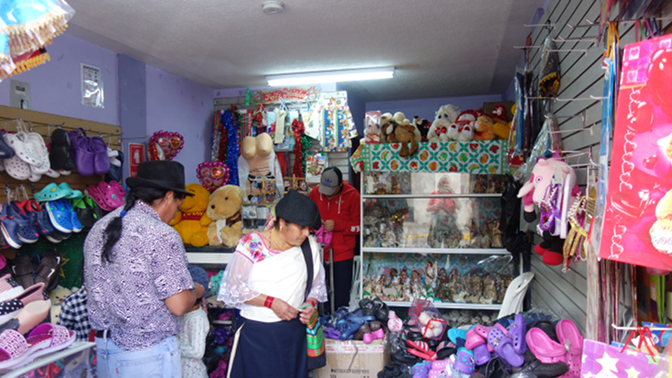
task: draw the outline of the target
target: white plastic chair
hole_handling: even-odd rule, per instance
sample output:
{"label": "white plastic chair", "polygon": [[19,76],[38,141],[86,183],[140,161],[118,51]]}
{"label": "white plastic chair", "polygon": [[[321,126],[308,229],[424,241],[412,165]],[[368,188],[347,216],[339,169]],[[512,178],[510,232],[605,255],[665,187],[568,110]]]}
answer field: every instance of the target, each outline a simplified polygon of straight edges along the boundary
{"label": "white plastic chair", "polygon": [[527,288],[534,277],[534,273],[530,272],[526,272],[513,279],[506,291],[502,306],[498,315],[498,319],[512,314],[516,314],[522,311],[523,300],[527,291]]}
{"label": "white plastic chair", "polygon": [[354,256],[353,263],[353,276],[351,289],[350,308],[351,309],[357,308],[359,305],[358,303],[360,298],[362,297],[361,286],[361,271],[360,273],[361,265],[361,255],[357,255],[359,256]]}

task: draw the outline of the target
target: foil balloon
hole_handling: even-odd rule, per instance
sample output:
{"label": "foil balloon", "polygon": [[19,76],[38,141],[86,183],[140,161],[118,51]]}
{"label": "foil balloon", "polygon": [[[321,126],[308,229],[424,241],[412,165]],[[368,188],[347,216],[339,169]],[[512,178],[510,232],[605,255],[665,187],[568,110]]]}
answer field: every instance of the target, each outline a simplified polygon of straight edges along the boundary
{"label": "foil balloon", "polygon": [[208,191],[212,192],[218,188],[227,184],[229,177],[229,168],[223,162],[216,161],[212,162],[204,162],[199,164],[197,168],[197,176],[202,186],[206,188]]}
{"label": "foil balloon", "polygon": [[184,140],[181,134],[174,132],[168,132],[163,130],[154,133],[150,139],[148,147],[149,160],[172,160],[181,150],[184,144]]}

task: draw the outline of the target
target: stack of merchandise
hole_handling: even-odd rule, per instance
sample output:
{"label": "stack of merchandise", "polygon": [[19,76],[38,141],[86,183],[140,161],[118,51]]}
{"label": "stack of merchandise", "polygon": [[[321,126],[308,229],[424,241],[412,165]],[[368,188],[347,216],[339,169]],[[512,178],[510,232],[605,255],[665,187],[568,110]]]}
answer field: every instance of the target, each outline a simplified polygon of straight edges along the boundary
{"label": "stack of merchandise", "polygon": [[55,37],[63,33],[67,26],[67,22],[71,19],[75,12],[64,0],[3,0],[0,16],[0,81],[8,77],[25,71],[44,63],[49,60],[45,47]]}

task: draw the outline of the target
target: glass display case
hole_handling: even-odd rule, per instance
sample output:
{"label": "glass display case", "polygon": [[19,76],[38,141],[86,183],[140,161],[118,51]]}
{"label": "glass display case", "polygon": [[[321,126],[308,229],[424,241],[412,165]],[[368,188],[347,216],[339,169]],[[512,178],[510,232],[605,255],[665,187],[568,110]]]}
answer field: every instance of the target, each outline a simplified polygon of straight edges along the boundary
{"label": "glass display case", "polygon": [[363,172],[362,177],[362,292],[364,296],[377,296],[393,305],[408,305],[415,298],[433,299],[435,307],[469,309],[499,309],[508,285],[517,274],[513,256],[503,247],[502,236],[499,226],[501,211],[501,194],[505,189],[506,175],[477,175],[462,173],[384,172]]}

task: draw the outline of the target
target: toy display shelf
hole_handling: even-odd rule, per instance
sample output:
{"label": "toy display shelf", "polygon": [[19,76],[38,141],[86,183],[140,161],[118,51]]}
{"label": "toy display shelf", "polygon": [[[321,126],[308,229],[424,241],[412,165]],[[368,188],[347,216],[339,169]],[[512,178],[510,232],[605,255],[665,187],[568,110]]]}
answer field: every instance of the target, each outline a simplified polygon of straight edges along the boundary
{"label": "toy display shelf", "polygon": [[[439,302],[435,301],[431,304],[438,309],[453,309],[476,310],[500,310],[502,305],[500,304],[483,304],[471,303],[449,302]],[[410,307],[412,302],[402,301],[383,301],[390,307]]]}
{"label": "toy display shelf", "polygon": [[[4,378],[13,378],[22,376],[32,371],[49,364],[63,359],[67,357],[83,351],[89,348],[95,347],[95,342],[75,342],[67,348],[57,352],[40,357],[32,363],[14,369],[1,376]],[[0,373],[3,372],[1,369]]]}
{"label": "toy display shelf", "polygon": [[213,246],[195,247],[187,245],[185,248],[189,264],[219,265],[227,265],[235,249],[221,246]]}
{"label": "toy display shelf", "polygon": [[414,247],[411,249],[405,249],[398,247],[393,248],[371,247],[362,247],[362,252],[369,253],[392,253],[396,254],[401,253],[435,254],[449,254],[472,255],[483,255],[487,254],[494,255],[510,255],[509,251],[503,248],[420,248]]}

